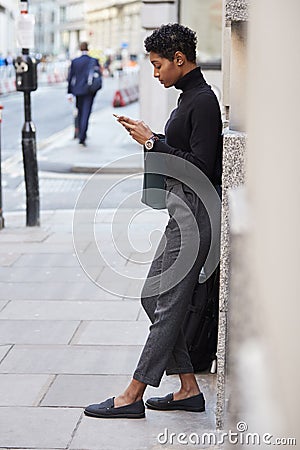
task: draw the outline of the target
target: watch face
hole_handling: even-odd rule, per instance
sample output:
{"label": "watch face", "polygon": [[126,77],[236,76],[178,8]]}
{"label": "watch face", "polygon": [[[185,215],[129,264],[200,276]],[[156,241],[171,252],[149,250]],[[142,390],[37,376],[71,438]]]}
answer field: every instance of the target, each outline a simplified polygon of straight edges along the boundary
{"label": "watch face", "polygon": [[153,142],[152,140],[148,140],[147,142],[146,140],[145,146],[147,150],[149,150],[153,148]]}

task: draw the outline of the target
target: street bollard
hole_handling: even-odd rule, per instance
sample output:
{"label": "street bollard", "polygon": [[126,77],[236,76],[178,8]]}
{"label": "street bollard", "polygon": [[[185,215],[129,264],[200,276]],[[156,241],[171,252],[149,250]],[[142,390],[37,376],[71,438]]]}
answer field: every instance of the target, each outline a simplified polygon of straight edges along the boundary
{"label": "street bollard", "polygon": [[1,166],[2,162],[1,153],[2,148],[1,145],[1,135],[2,117],[2,110],[4,109],[2,105],[0,105],[0,229],[3,229],[4,227],[4,222],[2,206],[2,170]]}
{"label": "street bollard", "polygon": [[36,132],[31,116],[31,92],[37,90],[37,61],[29,55],[29,48],[33,47],[34,37],[34,17],[28,14],[28,0],[20,0],[20,6],[21,18],[18,33],[20,42],[22,49],[22,55],[17,57],[14,64],[16,72],[16,90],[24,93],[24,110],[25,122],[22,131],[22,142],[23,162],[25,179],[26,195],[26,226],[40,226],[40,208],[39,189],[38,170],[36,150]]}

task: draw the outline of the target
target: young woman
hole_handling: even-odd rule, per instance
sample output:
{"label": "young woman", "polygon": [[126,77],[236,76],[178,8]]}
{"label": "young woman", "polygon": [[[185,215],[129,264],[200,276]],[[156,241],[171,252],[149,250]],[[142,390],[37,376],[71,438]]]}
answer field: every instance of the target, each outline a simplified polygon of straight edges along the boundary
{"label": "young woman", "polygon": [[[159,410],[183,410],[200,412],[205,410],[205,400],[196,380],[181,328],[183,319],[209,250],[211,234],[210,223],[207,212],[200,198],[184,182],[167,176],[166,181],[167,198],[166,202],[170,218],[163,237],[163,251],[160,246],[149,271],[142,293],[142,305],[151,321],[150,331],[131,382],[124,392],[99,404],[90,405],[85,410],[85,414],[96,417],[127,418],[145,418],[145,409],[143,397],[147,385],[158,387],[164,372],[179,375],[181,386],[177,392],[161,397],[150,398],[145,402],[148,408]],[[219,164],[218,157],[218,148],[222,131],[220,108],[214,93],[204,79],[200,69],[196,64],[196,33],[180,24],[170,24],[162,26],[145,39],[145,47],[153,67],[155,78],[167,88],[173,86],[182,91],[177,107],[171,114],[165,128],[165,140],[158,139],[157,135],[143,122],[120,116],[118,120],[130,134],[133,139],[145,147],[146,151],[157,152],[178,157],[181,162],[188,161],[200,169],[214,186],[220,182],[216,178],[216,169]],[[188,272],[180,281],[175,279],[176,271],[169,270],[177,260],[180,251],[195,248],[195,220],[199,235],[197,255],[193,264]],[[163,281],[169,288],[160,285],[156,295],[151,290],[151,283],[154,278]]]}

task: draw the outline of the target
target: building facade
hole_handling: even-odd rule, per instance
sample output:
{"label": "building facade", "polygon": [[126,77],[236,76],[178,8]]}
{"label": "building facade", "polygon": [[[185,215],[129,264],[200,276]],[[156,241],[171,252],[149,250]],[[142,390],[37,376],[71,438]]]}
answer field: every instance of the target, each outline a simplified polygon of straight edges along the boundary
{"label": "building facade", "polygon": [[87,40],[86,25],[86,2],[82,0],[57,0],[60,18],[59,29],[61,44],[61,49],[67,56],[74,57],[78,52],[79,43],[82,41]]}
{"label": "building facade", "polygon": [[0,56],[5,57],[9,54],[15,54],[17,50],[16,39],[15,21],[18,13],[18,4],[17,0],[0,0]]}
{"label": "building facade", "polygon": [[35,49],[36,53],[47,56],[58,56],[61,50],[60,39],[60,34],[57,32],[60,20],[59,11],[57,0],[45,0],[42,2],[39,0],[31,0],[29,7],[30,7],[30,13],[34,14],[35,18]]}
{"label": "building facade", "polygon": [[108,55],[115,55],[120,54],[125,55],[137,55],[142,52],[141,35],[142,31],[141,24],[141,0],[121,0],[117,1],[113,0],[87,0],[86,5],[86,19],[88,40],[93,48],[99,49]]}

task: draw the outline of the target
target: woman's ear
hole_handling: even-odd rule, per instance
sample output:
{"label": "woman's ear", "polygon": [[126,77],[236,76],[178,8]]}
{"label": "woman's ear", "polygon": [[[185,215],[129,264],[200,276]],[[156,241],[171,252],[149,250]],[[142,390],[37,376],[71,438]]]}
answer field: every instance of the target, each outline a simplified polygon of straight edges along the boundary
{"label": "woman's ear", "polygon": [[178,66],[182,66],[184,63],[186,59],[185,55],[182,52],[178,51],[174,53],[174,59],[176,63]]}

